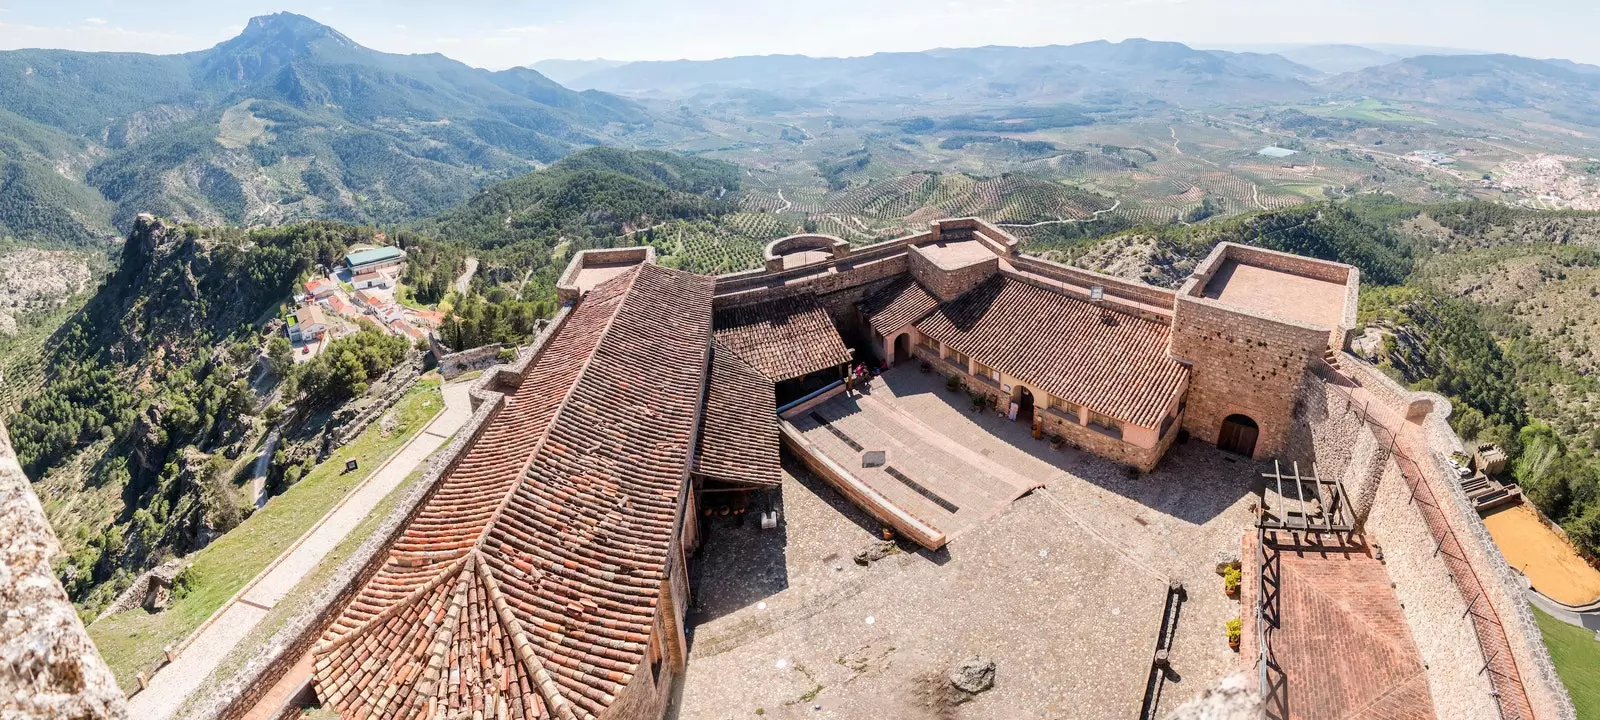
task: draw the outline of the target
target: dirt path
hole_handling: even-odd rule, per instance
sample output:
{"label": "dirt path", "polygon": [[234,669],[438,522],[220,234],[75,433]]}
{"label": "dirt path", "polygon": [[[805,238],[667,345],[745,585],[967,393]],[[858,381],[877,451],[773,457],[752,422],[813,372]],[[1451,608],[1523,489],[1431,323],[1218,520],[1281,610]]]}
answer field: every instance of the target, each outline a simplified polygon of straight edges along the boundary
{"label": "dirt path", "polygon": [[454,284],[456,290],[459,295],[465,296],[467,292],[471,278],[475,273],[479,265],[478,259],[474,257],[468,257],[466,260],[466,267],[463,273],[456,279]]}
{"label": "dirt path", "polygon": [[130,717],[146,720],[161,720],[171,717],[193,691],[202,684],[229,652],[309,573],[390,493],[470,418],[469,383],[454,383],[443,388],[445,406],[428,425],[359,485],[194,632],[179,649],[176,659],[156,672],[147,689],[129,699]]}
{"label": "dirt path", "polygon": [[1181,155],[1185,154],[1179,146],[1179,140],[1176,134],[1175,126],[1169,126],[1169,132],[1172,138],[1172,145],[1176,154]]}
{"label": "dirt path", "polygon": [[782,214],[792,207],[792,202],[788,201],[783,194],[782,188],[778,188],[777,194],[780,200],[784,203],[782,207],[777,210],[774,214]]}
{"label": "dirt path", "polygon": [[1100,215],[1113,212],[1119,208],[1121,204],[1121,200],[1117,200],[1112,207],[1106,209],[1093,212],[1090,218],[1084,219],[1068,219],[1044,221],[1032,223],[994,223],[998,226],[1003,227],[1029,228],[1057,224],[1070,224],[1098,219]]}

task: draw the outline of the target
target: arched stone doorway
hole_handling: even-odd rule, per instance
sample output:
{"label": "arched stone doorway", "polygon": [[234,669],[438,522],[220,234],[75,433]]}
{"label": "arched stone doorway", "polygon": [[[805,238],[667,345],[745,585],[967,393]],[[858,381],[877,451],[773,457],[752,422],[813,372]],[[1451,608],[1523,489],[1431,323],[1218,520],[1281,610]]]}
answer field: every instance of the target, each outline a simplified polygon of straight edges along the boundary
{"label": "arched stone doorway", "polygon": [[898,364],[910,359],[911,355],[910,350],[910,338],[909,333],[903,333],[895,337],[893,344],[893,356],[891,359],[892,364]]}
{"label": "arched stone doorway", "polygon": [[1032,392],[1025,386],[1017,385],[1013,392],[1012,401],[1018,405],[1016,420],[1031,423],[1034,417],[1034,398]]}
{"label": "arched stone doorway", "polygon": [[1225,418],[1221,426],[1217,444],[1219,449],[1253,458],[1260,427],[1253,419],[1241,414],[1234,414]]}

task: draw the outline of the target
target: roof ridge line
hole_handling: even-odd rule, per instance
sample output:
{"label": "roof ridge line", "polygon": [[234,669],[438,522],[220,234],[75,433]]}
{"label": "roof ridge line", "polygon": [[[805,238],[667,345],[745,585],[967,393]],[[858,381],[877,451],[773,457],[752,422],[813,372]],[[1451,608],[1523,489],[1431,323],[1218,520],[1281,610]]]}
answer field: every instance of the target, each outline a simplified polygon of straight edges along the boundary
{"label": "roof ridge line", "polygon": [[578,720],[576,709],[561,693],[555,680],[546,669],[532,649],[532,642],[512,611],[497,581],[486,563],[476,563],[475,571],[483,584],[500,623],[511,636],[513,651],[533,678],[535,687],[547,707],[561,720]]}
{"label": "roof ridge line", "polygon": [[[552,431],[571,402],[575,390],[587,375],[601,346],[612,331],[617,316],[622,312],[642,271],[639,265],[631,274],[622,276],[627,278],[627,287],[620,291],[621,295],[616,307],[611,311],[592,348],[563,394],[560,402],[551,414],[542,434],[513,479],[508,489],[493,513],[485,522],[472,547],[472,551],[481,551],[491,531],[496,525],[524,482],[526,474],[545,446]],[[532,362],[524,372],[532,372],[534,368]]]}
{"label": "roof ridge line", "polygon": [[418,587],[399,600],[337,638],[322,643],[313,649],[313,655],[323,655],[352,640],[370,627],[388,619],[403,608],[415,603],[419,598],[437,588],[448,577],[459,570],[461,565],[466,561],[467,555],[453,561],[426,583]]}

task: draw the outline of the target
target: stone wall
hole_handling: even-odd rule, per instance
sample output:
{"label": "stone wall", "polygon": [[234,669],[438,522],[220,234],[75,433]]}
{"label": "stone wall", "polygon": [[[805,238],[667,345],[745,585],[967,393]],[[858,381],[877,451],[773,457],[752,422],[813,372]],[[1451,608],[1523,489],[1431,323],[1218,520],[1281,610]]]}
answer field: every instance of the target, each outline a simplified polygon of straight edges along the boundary
{"label": "stone wall", "polygon": [[1293,409],[1301,393],[1305,376],[1313,361],[1320,358],[1327,347],[1327,332],[1231,310],[1215,302],[1180,295],[1177,299],[1171,337],[1171,354],[1192,366],[1185,426],[1194,437],[1216,444],[1223,420],[1231,414],[1242,414],[1254,420],[1260,429],[1254,455],[1259,458],[1276,456],[1284,450],[1291,429]]}
{"label": "stone wall", "polygon": [[220,681],[207,695],[193,697],[181,717],[190,720],[236,720],[245,716],[305,654],[312,650],[325,630],[383,564],[389,547],[426,503],[444,476],[454,469],[503,405],[504,394],[492,388],[502,373],[517,376],[525,373],[572,311],[570,305],[559,310],[528,351],[510,366],[494,366],[474,383],[470,393],[474,414],[448,447],[434,457],[420,482],[414,485],[386,519],[339,568],[334,577],[347,580],[324,585],[302,604],[301,610],[266,641],[254,658],[232,677]]}
{"label": "stone wall", "polygon": [[[1421,456],[1412,458],[1423,482],[1459,546],[1459,552],[1483,593],[1479,603],[1487,602],[1494,610],[1535,717],[1541,720],[1569,720],[1576,717],[1571,698],[1557,676],[1527,600],[1523,579],[1509,566],[1449,468],[1447,455],[1465,449],[1447,422],[1452,408],[1448,400],[1435,394],[1411,392],[1360,359],[1345,354],[1340,361],[1341,371],[1357,379],[1361,386],[1387,413],[1391,421],[1422,405],[1433,411],[1411,421],[1409,446]],[[1409,607],[1411,603],[1453,608],[1454,618],[1464,619],[1468,602],[1442,556],[1434,554],[1435,540],[1423,520],[1421,504],[1411,501],[1411,494],[1398,469],[1385,471],[1366,527],[1387,554],[1392,550],[1404,553],[1418,526],[1425,535],[1426,560],[1439,582],[1419,583],[1411,601],[1402,593],[1401,600]],[[1472,672],[1477,673],[1484,663],[1484,654],[1474,634],[1463,652],[1473,658]],[[1434,613],[1448,618],[1451,613],[1438,608]],[[1410,556],[1422,557],[1412,546]],[[1419,640],[1427,630],[1417,629]]]}
{"label": "stone wall", "polygon": [[997,272],[999,268],[999,257],[993,257],[959,268],[944,268],[928,256],[921,248],[913,246],[908,248],[908,266],[913,277],[937,298],[946,301],[955,299]]}
{"label": "stone wall", "polygon": [[498,363],[500,354],[504,348],[501,343],[493,344],[452,353],[437,355],[438,369],[442,379],[451,380],[467,372],[485,369]]}
{"label": "stone wall", "polygon": [[[1143,447],[1106,434],[1082,423],[1080,418],[1073,418],[1049,409],[1047,405],[1047,395],[1042,391],[1035,391],[1035,414],[1040,420],[1044,436],[1060,435],[1068,446],[1084,450],[1100,457],[1132,467],[1142,472],[1149,472],[1157,466],[1174,439],[1181,425],[1181,421],[1173,424],[1166,436],[1159,438],[1154,447]],[[927,360],[935,372],[943,377],[959,376],[967,383],[967,392],[977,392],[989,397],[996,408],[1008,408],[1011,398],[1001,384],[976,376],[937,356],[924,347],[913,345],[913,355],[920,360]]]}
{"label": "stone wall", "polygon": [[50,563],[61,548],[41,505],[14,454],[7,433],[0,426],[0,716],[7,718],[70,718],[77,720],[126,719],[127,706],[110,670],[101,659]]}
{"label": "stone wall", "polygon": [[1367,526],[1368,538],[1381,548],[1395,591],[1424,662],[1437,717],[1467,720],[1498,720],[1499,712],[1486,675],[1479,673],[1484,661],[1465,604],[1444,563],[1434,554],[1434,541],[1413,504],[1397,465],[1391,460],[1386,461]]}

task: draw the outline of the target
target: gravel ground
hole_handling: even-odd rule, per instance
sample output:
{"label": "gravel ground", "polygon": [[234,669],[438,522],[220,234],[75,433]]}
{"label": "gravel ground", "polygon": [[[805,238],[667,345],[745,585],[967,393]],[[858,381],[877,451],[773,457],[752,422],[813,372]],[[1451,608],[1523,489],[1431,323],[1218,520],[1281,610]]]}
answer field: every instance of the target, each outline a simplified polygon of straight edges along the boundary
{"label": "gravel ground", "polygon": [[[980,421],[987,433],[972,434],[971,419],[944,416],[932,405],[923,420],[962,431],[963,443],[1047,485],[957,538],[937,554],[909,547],[862,568],[852,558],[875,542],[878,525],[796,464],[786,464],[784,487],[769,500],[782,510],[779,528],[767,531],[727,518],[712,518],[706,543],[696,558],[690,663],[669,718],[1124,718],[1138,714],[1169,578],[1188,586],[1173,652],[1173,675],[1161,702],[1167,709],[1203,691],[1239,662],[1224,641],[1222,622],[1239,614],[1238,602],[1224,597],[1214,564],[1237,555],[1251,520],[1249,491],[1260,468],[1197,443],[1175,447],[1156,472],[1140,476],[1083,453],[1051,451],[1008,423]],[[998,663],[995,688],[959,704],[943,676],[956,664],[978,654]]]}

